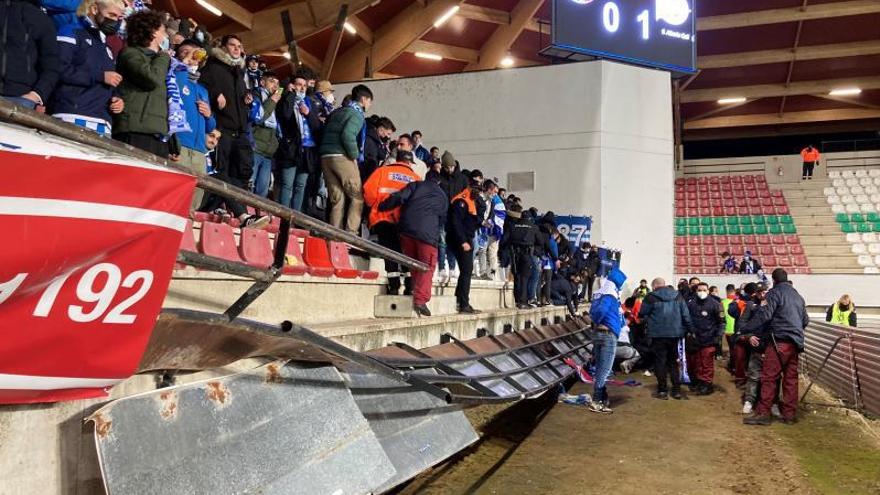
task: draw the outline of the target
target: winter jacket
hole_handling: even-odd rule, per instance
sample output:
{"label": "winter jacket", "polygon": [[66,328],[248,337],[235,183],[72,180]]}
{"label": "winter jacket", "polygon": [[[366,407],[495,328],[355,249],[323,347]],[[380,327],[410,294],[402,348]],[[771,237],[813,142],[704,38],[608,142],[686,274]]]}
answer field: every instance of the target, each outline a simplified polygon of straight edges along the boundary
{"label": "winter jacket", "polygon": [[756,310],[760,308],[760,302],[750,299],[745,301],[741,308],[739,304],[731,304],[728,308],[728,314],[736,319],[734,335],[738,338],[746,338],[750,337],[756,333],[760,336],[763,332],[763,326],[747,334],[743,330],[755,315]]}
{"label": "winter jacket", "polygon": [[76,27],[79,23],[76,13],[82,0],[41,0],[40,4],[46,12],[51,18],[59,34],[63,28],[71,26]]}
{"label": "winter jacket", "polygon": [[[211,52],[211,56],[201,71],[200,83],[207,89],[210,97],[210,103],[216,119],[218,128],[225,134],[232,132],[246,133],[248,129],[248,107],[245,102],[245,96],[248,91],[244,79],[243,60],[238,63],[234,62],[227,52],[219,48],[214,48]],[[222,94],[227,102],[224,108],[220,109],[217,102],[217,97]]]}
{"label": "winter jacket", "polygon": [[114,135],[128,132],[158,135],[166,135],[168,131],[168,101],[166,77],[169,69],[170,59],[166,53],[156,53],[149,49],[137,47],[127,47],[120,54],[116,70],[124,77],[117,89],[119,95],[125,102],[123,113],[114,115]]}
{"label": "winter jacket", "polygon": [[411,182],[401,190],[391,195],[378,206],[381,211],[388,211],[400,207],[401,211],[398,227],[400,233],[434,246],[438,246],[440,233],[444,227],[449,204],[448,198],[438,184],[432,180]]}
{"label": "winter jacket", "polygon": [[366,141],[364,149],[364,162],[360,167],[362,182],[371,177],[375,170],[383,164],[388,157],[387,149],[378,134],[377,128],[368,122],[367,127]]}
{"label": "winter jacket", "polygon": [[[303,137],[299,125],[297,115],[300,111],[295,92],[285,91],[275,109],[276,120],[281,130],[281,136],[275,156],[278,168],[285,169],[298,166],[303,163],[306,148],[303,145]],[[303,125],[308,125],[310,130],[313,124],[318,121],[318,113],[310,110],[308,116],[304,116]],[[316,171],[319,164],[310,162],[310,173]]]}
{"label": "winter jacket", "polygon": [[334,111],[324,125],[323,138],[320,148],[320,155],[343,155],[351,160],[357,160],[361,151],[361,145],[359,139],[360,134],[365,124],[365,119],[363,113],[351,107],[343,107]]}
{"label": "winter jacket", "polygon": [[104,36],[88,17],[80,17],[76,24],[66,24],[59,29],[57,38],[59,47],[60,73],[59,81],[47,107],[48,112],[53,115],[64,114],[87,117],[110,124],[109,103],[115,89],[104,83],[104,72],[116,70],[116,62],[110,50],[106,45]]}
{"label": "winter jacket", "polygon": [[584,268],[586,269],[589,276],[596,276],[599,272],[601,261],[598,252],[590,251],[587,255]]}
{"label": "winter jacket", "polygon": [[427,164],[433,162],[430,151],[426,148],[423,145],[419,144],[414,151],[415,156],[420,160]]}
{"label": "winter jacket", "polygon": [[381,211],[377,206],[392,194],[401,190],[412,182],[419,181],[418,177],[408,164],[404,163],[397,164],[387,165],[379,168],[368,178],[363,187],[365,203],[370,207],[368,222],[370,228],[381,222],[397,224],[400,216],[400,208]]}
{"label": "winter jacket", "polygon": [[524,249],[531,253],[536,242],[539,231],[531,222],[526,219],[520,218],[511,218],[510,222],[505,228],[500,245],[501,250],[510,248],[517,249]]}
{"label": "winter jacket", "polygon": [[264,88],[259,87],[252,92],[254,97],[249,114],[249,120],[253,126],[253,133],[255,145],[254,151],[266,157],[272,157],[276,152],[279,146],[279,136],[281,132],[278,128],[277,116],[275,114],[277,104]]}
{"label": "winter jacket", "polygon": [[612,282],[606,279],[600,288],[594,295],[590,309],[590,319],[594,325],[607,327],[615,336],[619,336],[621,328],[624,324],[624,320],[619,299],[619,295]]}
{"label": "winter jacket", "polygon": [[[761,336],[765,343],[779,341],[794,343],[801,352],[804,348],[804,331],[809,323],[805,302],[790,282],[784,282],[775,285],[767,294],[765,300],[766,304],[758,308],[755,315],[743,328],[743,333],[751,333]],[[762,326],[769,323],[765,330],[761,331]]]}
{"label": "winter jacket", "polygon": [[440,184],[447,196],[451,198],[455,197],[464,190],[468,188],[469,182],[468,178],[456,168],[451,174],[447,175],[445,170],[441,171],[440,176]]}
{"label": "winter jacket", "polygon": [[56,30],[51,20],[37,5],[37,1],[13,0],[0,0],[0,35],[5,34],[5,39],[0,39],[0,96],[20,97],[34,90],[41,98],[43,103],[47,105],[58,80],[60,67],[56,37]]}
{"label": "winter jacket", "polygon": [[[448,216],[446,229],[447,235],[447,245],[454,246],[460,246],[465,243],[472,244],[477,230],[480,226],[479,217],[477,216],[476,201],[470,197],[471,189],[466,189],[456,196],[452,198],[450,210]],[[472,250],[475,246],[471,246]]]}
{"label": "winter jacket", "polygon": [[649,294],[644,300],[639,312],[639,318],[645,322],[647,327],[647,335],[653,338],[681,338],[691,329],[692,325],[689,311],[685,302],[679,295],[677,291],[670,287],[664,287]]}
{"label": "winter jacket", "polygon": [[691,331],[700,347],[705,347],[717,345],[718,340],[724,332],[725,322],[723,315],[723,309],[720,303],[711,297],[704,299],[694,298],[687,304],[692,323],[692,329]]}
{"label": "winter jacket", "polygon": [[179,87],[184,109],[192,132],[185,132],[177,133],[176,136],[181,146],[205,154],[207,151],[205,135],[216,128],[216,121],[213,114],[209,117],[205,117],[199,113],[196,102],[200,100],[209,104],[210,99],[207,89],[196,81],[190,78],[188,71],[180,71],[174,74]]}

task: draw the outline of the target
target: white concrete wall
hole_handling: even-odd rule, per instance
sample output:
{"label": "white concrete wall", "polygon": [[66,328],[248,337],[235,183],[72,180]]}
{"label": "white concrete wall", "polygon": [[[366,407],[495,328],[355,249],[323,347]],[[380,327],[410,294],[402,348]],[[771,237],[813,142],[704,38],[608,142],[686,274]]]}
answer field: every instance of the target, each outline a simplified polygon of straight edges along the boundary
{"label": "white concrete wall", "polygon": [[[850,294],[857,308],[880,307],[880,291],[878,291],[878,281],[876,275],[790,275],[793,284],[803,297],[809,306],[827,306],[838,300],[842,294]],[[705,275],[697,275],[700,279],[712,285],[717,285],[724,293],[724,286],[730,283],[738,286],[743,283],[757,281],[756,276],[742,275],[723,276]],[[678,278],[689,278],[690,274],[678,274],[672,283],[677,283]]]}
{"label": "white concrete wall", "polygon": [[[632,279],[673,274],[673,150],[669,73],[603,61],[573,64],[368,82],[376,100],[370,112],[391,117],[400,132],[422,129],[427,145],[451,151],[466,169],[479,168],[486,177],[498,177],[504,183],[509,172],[536,171],[536,191],[511,191],[542,211],[552,210],[558,214],[586,214],[594,217],[593,240],[624,251],[624,269]],[[337,86],[338,99],[350,91],[351,84]]]}

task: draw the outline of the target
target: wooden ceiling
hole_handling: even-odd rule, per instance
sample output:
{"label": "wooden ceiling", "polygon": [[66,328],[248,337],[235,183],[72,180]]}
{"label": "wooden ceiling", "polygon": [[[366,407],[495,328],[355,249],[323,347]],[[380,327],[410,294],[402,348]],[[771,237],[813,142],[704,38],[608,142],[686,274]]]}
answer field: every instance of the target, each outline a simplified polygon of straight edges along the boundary
{"label": "wooden ceiling", "polygon": [[[785,127],[809,128],[833,122],[859,130],[880,128],[880,0],[698,0],[698,74],[680,80],[680,112],[685,139],[707,139],[727,136],[763,135]],[[334,81],[420,76],[500,68],[502,58],[510,55],[518,67],[552,63],[538,53],[550,43],[550,0],[398,0],[347,0],[347,21],[357,32],[335,32],[341,0],[208,0],[225,14],[217,18],[192,0],[155,0],[156,6],[207,24],[214,34],[239,33],[248,52],[264,54],[268,63],[283,72],[290,71],[280,13],[289,11],[301,62]],[[436,18],[457,5],[460,11],[439,28],[432,26]],[[832,89],[859,87],[863,93],[852,96],[830,96]],[[443,56],[440,61],[415,57],[417,51]],[[745,103],[719,104],[719,98],[746,98]]]}

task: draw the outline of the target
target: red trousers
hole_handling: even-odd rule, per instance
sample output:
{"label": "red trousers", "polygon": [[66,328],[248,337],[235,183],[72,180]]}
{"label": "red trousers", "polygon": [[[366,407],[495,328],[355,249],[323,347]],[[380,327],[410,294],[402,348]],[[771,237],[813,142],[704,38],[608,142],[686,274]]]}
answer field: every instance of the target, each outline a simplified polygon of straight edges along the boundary
{"label": "red trousers", "polygon": [[732,350],[734,369],[734,376],[736,384],[744,384],[747,380],[746,373],[748,362],[747,358],[748,354],[749,344],[747,340],[738,340],[733,347]]}
{"label": "red trousers", "polygon": [[693,359],[693,372],[696,379],[709,384],[713,383],[714,377],[714,364],[715,346],[709,346],[707,347],[701,347],[697,352],[693,353],[689,359]]}
{"label": "red trousers", "polygon": [[764,360],[761,378],[760,400],[755,413],[760,416],[766,416],[770,414],[771,407],[777,395],[777,380],[781,377],[782,394],[780,408],[782,416],[787,419],[792,419],[796,417],[798,398],[798,373],[799,357],[796,346],[791,343],[783,342],[777,344],[775,349],[771,342],[764,351]]}
{"label": "red trousers", "polygon": [[405,235],[401,234],[400,239],[403,254],[417,260],[425,263],[429,267],[427,271],[411,270],[411,276],[413,291],[413,303],[417,306],[425,304],[431,299],[432,285],[432,279],[436,267],[438,251],[437,247]]}

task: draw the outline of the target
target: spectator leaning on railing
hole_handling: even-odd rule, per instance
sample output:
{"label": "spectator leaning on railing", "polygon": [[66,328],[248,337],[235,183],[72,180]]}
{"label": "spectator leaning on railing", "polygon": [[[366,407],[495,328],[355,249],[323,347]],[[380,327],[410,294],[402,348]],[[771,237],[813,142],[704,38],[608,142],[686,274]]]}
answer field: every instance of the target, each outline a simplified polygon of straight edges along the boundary
{"label": "spectator leaning on railing", "polygon": [[8,0],[0,4],[0,42],[0,96],[12,102],[30,109],[46,105],[59,77],[58,47],[56,40],[56,30],[50,18],[39,9],[37,1],[15,0]]}

